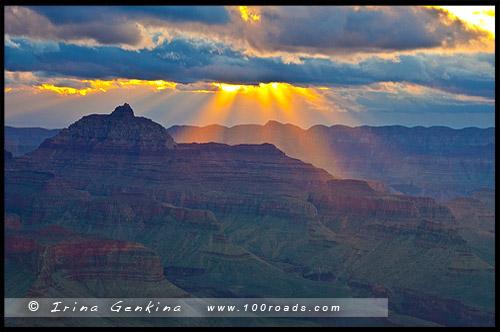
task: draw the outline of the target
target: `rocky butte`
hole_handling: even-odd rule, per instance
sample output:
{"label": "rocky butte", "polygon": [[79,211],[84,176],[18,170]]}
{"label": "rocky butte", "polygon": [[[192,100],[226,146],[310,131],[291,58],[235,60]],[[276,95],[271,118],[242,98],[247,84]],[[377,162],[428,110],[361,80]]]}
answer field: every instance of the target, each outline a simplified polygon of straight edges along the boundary
{"label": "rocky butte", "polygon": [[[477,237],[489,223],[485,210],[478,211],[477,227],[463,228],[463,202],[448,206],[440,205],[433,198],[390,194],[381,181],[341,179],[298,159],[291,158],[271,144],[176,143],[165,128],[149,119],[135,116],[130,106],[124,103],[108,115],[89,115],[62,130],[57,136],[47,139],[33,152],[4,160],[5,194],[6,254],[9,262],[6,283],[20,296],[37,291],[47,294],[56,294],[72,285],[88,295],[121,296],[135,288],[146,294],[159,290],[202,297],[389,297],[389,318],[323,319],[310,324],[328,326],[398,326],[411,325],[491,326],[494,322],[494,263],[491,259],[492,250],[478,244]],[[219,321],[226,324],[260,324],[281,325],[282,320]],[[440,303],[439,315],[434,314],[430,303]],[[118,287],[107,286],[112,279],[121,280]],[[162,321],[161,325],[172,325],[174,321]],[[472,205],[481,210],[482,205],[474,201]]]}

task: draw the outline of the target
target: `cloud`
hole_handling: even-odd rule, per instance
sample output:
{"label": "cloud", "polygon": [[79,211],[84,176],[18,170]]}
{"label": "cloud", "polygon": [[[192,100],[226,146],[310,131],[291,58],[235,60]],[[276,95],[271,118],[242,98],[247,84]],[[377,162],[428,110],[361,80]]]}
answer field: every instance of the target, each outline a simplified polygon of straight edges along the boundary
{"label": "cloud", "polygon": [[340,6],[284,6],[244,7],[243,11],[237,6],[224,7],[212,6],[38,6],[25,7],[9,6],[4,9],[6,33],[14,38],[20,36],[93,45],[117,45],[130,49],[151,48],[163,40],[182,37],[221,42],[236,50],[250,55],[267,56],[280,56],[295,60],[294,55],[331,57],[358,54],[386,53],[428,49],[485,48],[493,49],[494,43],[487,32],[473,28],[457,18],[453,18],[444,10],[435,8],[404,6],[360,7]]}
{"label": "cloud", "polygon": [[405,82],[423,85],[458,94],[467,94],[493,98],[495,87],[495,65],[494,54],[479,53],[475,54],[441,54],[419,53],[411,55],[401,55],[391,59],[382,58],[375,56],[369,57],[358,63],[352,63],[313,58],[300,58],[301,63],[285,63],[280,57],[266,58],[246,55],[235,51],[223,44],[206,41],[176,39],[162,44],[150,50],[146,49],[133,51],[111,46],[101,47],[88,47],[69,44],[39,41],[35,42],[25,38],[14,38],[10,41],[16,46],[5,45],[5,69],[9,71],[36,71],[49,73],[55,75],[92,79],[114,79],[118,78],[148,80],[163,80],[186,84],[200,81],[209,82],[222,82],[236,84],[254,84],[274,82],[283,82],[299,85],[364,85],[380,82]]}
{"label": "cloud", "polygon": [[4,45],[9,47],[12,48],[19,48],[20,46],[20,45],[13,42],[9,37],[10,36],[5,36],[4,41]]}
{"label": "cloud", "polygon": [[488,39],[488,32],[471,28],[461,20],[449,16],[447,12],[434,8],[402,6],[363,7],[335,6],[313,6],[311,7],[259,7],[258,11],[261,18],[257,24],[248,24],[241,22],[245,28],[237,31],[243,35],[241,39],[247,42],[255,54],[262,54],[278,52],[313,54],[320,54],[330,56],[358,53],[382,53],[413,50],[434,49],[451,49],[468,45],[484,39]]}
{"label": "cloud", "polygon": [[[357,125],[365,124],[374,125],[396,124],[409,126],[422,125],[444,125],[456,128],[475,126],[486,127],[494,126],[495,112],[494,100],[484,100],[478,97],[458,96],[434,89],[412,84],[400,83],[376,83],[362,86],[332,87],[328,89],[316,89],[316,93],[321,94],[321,98],[314,99],[304,98],[293,98],[287,99],[291,107],[285,112],[277,110],[271,113],[269,104],[252,97],[251,88],[248,94],[244,89],[230,95],[234,103],[220,105],[214,109],[217,100],[225,95],[219,96],[220,88],[212,84],[197,82],[159,91],[145,84],[122,85],[117,82],[111,83],[117,87],[108,89],[107,92],[89,90],[83,85],[73,84],[75,91],[62,86],[65,80],[53,79],[51,84],[41,88],[14,89],[6,93],[5,121],[10,125],[21,126],[39,126],[51,128],[62,128],[88,114],[90,109],[95,113],[108,113],[117,105],[126,101],[131,104],[137,114],[144,115],[168,127],[174,124],[187,124],[206,125],[216,123],[227,125],[246,123],[265,123],[270,119],[293,123],[304,128],[320,123],[328,125],[338,124]],[[259,85],[253,93],[259,94]]]}
{"label": "cloud", "polygon": [[[5,88],[12,102],[22,102],[30,92],[40,100],[59,93],[59,100],[105,100],[111,96],[120,103],[124,95],[145,93],[159,104],[165,100],[183,102],[183,98],[195,98],[200,106],[202,101],[216,98],[219,88],[212,83],[259,86],[259,83],[282,82],[298,87],[328,87],[328,90],[316,89],[329,103],[303,104],[304,108],[321,113],[341,113],[358,117],[361,123],[370,123],[367,114],[374,114],[390,122],[410,114],[416,119],[421,112],[453,114],[453,119],[459,123],[464,114],[486,114],[484,123],[494,118],[495,90],[495,62],[494,37],[436,8],[402,6],[367,7],[301,6],[272,7],[160,6],[29,6],[8,6],[4,8],[5,28],[4,50]],[[185,109],[179,106],[179,115]]]}
{"label": "cloud", "polygon": [[91,21],[113,21],[122,19],[126,20],[142,18],[150,18],[177,22],[182,21],[201,22],[209,25],[214,24],[226,24],[229,20],[229,15],[224,7],[216,6],[30,6],[29,8],[39,14],[44,16],[54,24],[64,24],[83,23]]}
{"label": "cloud", "polygon": [[455,109],[459,107],[466,108],[468,112],[482,112],[485,108],[490,110],[494,109],[495,100],[483,97],[464,95],[459,95],[445,91],[415,84],[385,82],[383,83],[376,83],[366,86],[356,88],[344,89],[344,92],[351,93],[356,104],[365,110],[378,111],[405,112],[423,111],[428,112],[446,112],[446,110]]}
{"label": "cloud", "polygon": [[37,85],[42,83],[46,78],[39,79],[39,73],[33,72],[26,72],[22,71],[20,72],[4,71],[4,82],[5,86],[13,87],[17,88],[23,86],[32,86]]}
{"label": "cloud", "polygon": [[360,86],[342,87],[331,88],[323,92],[323,97],[336,107],[344,110],[359,123],[373,125],[382,125],[395,124],[411,126],[420,125],[426,126],[443,125],[459,128],[474,126],[485,127],[493,127],[495,122],[495,100],[482,97],[477,97],[465,95],[456,95],[448,92],[414,84],[386,82]]}
{"label": "cloud", "polygon": [[169,22],[199,22],[209,26],[216,24],[224,24],[228,22],[229,17],[224,7],[208,6],[210,7],[154,6],[35,6],[28,7],[9,6],[4,7],[5,31],[9,36],[22,36],[47,40],[63,41],[91,45],[120,45],[126,48],[142,48],[147,47],[156,42],[163,37],[148,31],[143,27],[147,25],[162,26]]}
{"label": "cloud", "polygon": [[[109,20],[97,21],[92,19],[73,22],[69,22],[62,24],[56,24],[46,17],[26,7],[4,7],[5,27],[5,32],[11,36],[24,36],[46,40],[63,41],[86,41],[93,40],[100,44],[122,44],[137,45],[141,40],[141,30],[134,24],[126,21],[122,21],[114,19]],[[59,7],[46,6],[47,10],[57,10]],[[68,7],[67,11],[71,10],[77,12],[73,7]],[[101,16],[96,12],[94,12],[95,17]],[[61,12],[66,11],[63,6]],[[89,10],[83,10],[84,13]]]}

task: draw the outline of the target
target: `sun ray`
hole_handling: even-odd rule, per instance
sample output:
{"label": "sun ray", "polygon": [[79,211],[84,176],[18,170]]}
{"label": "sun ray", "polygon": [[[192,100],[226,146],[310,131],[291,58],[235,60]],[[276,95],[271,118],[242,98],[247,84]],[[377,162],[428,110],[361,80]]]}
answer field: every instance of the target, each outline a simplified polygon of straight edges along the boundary
{"label": "sun ray", "polygon": [[[41,92],[54,93],[66,98],[70,96],[80,98],[95,94],[97,96],[106,94],[110,97],[120,94],[122,89],[130,90],[127,94],[137,95],[131,91],[138,91],[151,99],[149,102],[144,101],[140,102],[146,105],[145,109],[160,109],[162,103],[176,99],[175,95],[192,94],[193,98],[198,95],[205,95],[194,109],[189,105],[191,111],[197,112],[196,121],[203,124],[222,123],[229,119],[234,122],[243,121],[256,121],[261,124],[271,120],[293,123],[308,123],[311,113],[331,109],[323,94],[328,91],[326,87],[316,88],[295,86],[291,84],[282,82],[270,82],[254,84],[240,84],[221,82],[186,84],[162,80],[117,79],[111,80],[102,80],[50,78],[45,83],[29,87]],[[12,87],[7,86],[5,92],[11,91]],[[161,98],[157,98],[156,94],[161,92]]]}

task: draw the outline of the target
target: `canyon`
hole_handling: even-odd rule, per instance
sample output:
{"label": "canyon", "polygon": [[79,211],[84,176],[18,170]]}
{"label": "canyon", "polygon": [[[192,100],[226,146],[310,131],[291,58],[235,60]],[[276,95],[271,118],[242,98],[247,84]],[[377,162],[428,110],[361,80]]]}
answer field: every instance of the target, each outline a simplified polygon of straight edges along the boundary
{"label": "canyon", "polygon": [[[4,153],[6,269],[6,289],[14,296],[71,294],[114,297],[158,293],[166,296],[233,297],[388,297],[390,314],[387,319],[365,319],[367,325],[411,325],[415,322],[453,326],[491,326],[494,319],[494,248],[484,244],[483,239],[494,241],[494,189],[481,189],[441,204],[436,198],[404,194],[378,179],[350,179],[301,160],[269,142],[230,145],[215,142],[185,143],[169,130],[146,118],[136,116],[127,103],[108,114],[86,116],[40,144],[36,150],[20,156]],[[352,326],[353,320],[330,319],[316,322],[322,326]],[[479,172],[487,178],[492,164],[485,162]],[[442,312],[433,314],[429,303],[439,304]],[[425,143],[430,154],[433,144]],[[367,160],[378,159],[367,154]],[[24,283],[15,284],[20,277]]]}
{"label": "canyon", "polygon": [[237,125],[230,128],[218,125],[212,125],[203,127],[183,125],[169,127],[168,131],[178,143],[196,142],[200,143],[215,142],[233,145],[271,143],[291,157],[310,163],[338,177],[370,179],[384,181],[391,193],[401,193],[406,195],[434,197],[438,202],[447,201],[458,196],[464,196],[483,187],[494,188],[495,178],[495,128],[473,128],[453,129],[445,127],[420,127],[388,126],[374,127],[368,126],[352,127],[340,125],[327,126],[316,125],[306,130],[291,124],[284,124],[274,121],[270,121],[263,125]]}

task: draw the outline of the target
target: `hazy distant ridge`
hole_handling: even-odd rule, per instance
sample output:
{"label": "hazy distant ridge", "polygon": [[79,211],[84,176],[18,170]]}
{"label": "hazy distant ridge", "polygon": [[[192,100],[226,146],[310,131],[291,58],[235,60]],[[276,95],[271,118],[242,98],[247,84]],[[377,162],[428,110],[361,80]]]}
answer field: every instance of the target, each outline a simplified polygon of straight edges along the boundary
{"label": "hazy distant ridge", "polygon": [[467,195],[472,191],[482,187],[494,188],[494,166],[495,128],[471,128],[455,129],[441,126],[423,127],[386,126],[378,127],[367,126],[351,127],[340,125],[331,126],[317,125],[306,130],[290,124],[284,124],[274,121],[270,121],[264,125],[238,125],[230,128],[218,125],[212,125],[204,127],[188,126],[172,126],[168,130],[177,142],[219,142],[233,145],[242,143],[255,144],[267,142],[275,145],[288,155],[325,169],[333,175],[349,178],[367,178],[383,180],[393,192],[399,191],[405,194],[431,196],[439,200],[445,200],[461,195]]}
{"label": "hazy distant ridge", "polygon": [[33,151],[47,138],[56,136],[62,129],[47,129],[36,127],[31,127],[21,128],[8,126],[4,126],[4,136],[5,134],[4,148],[15,156],[18,156]]}

